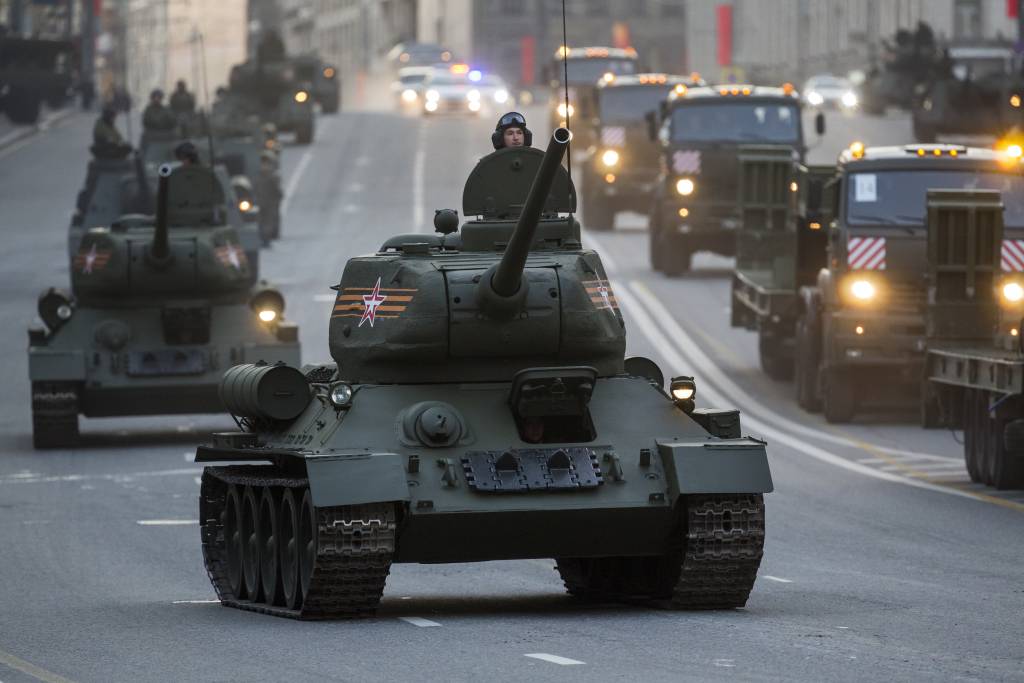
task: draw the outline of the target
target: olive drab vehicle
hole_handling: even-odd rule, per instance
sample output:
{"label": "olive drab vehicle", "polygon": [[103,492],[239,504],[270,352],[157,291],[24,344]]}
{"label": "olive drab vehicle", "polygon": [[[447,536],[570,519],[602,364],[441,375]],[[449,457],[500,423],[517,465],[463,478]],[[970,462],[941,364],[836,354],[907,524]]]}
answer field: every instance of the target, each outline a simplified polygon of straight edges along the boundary
{"label": "olive drab vehicle", "polygon": [[291,58],[291,62],[294,68],[296,79],[301,82],[311,83],[311,92],[316,103],[320,105],[323,113],[336,113],[340,107],[340,82],[338,78],[336,67],[323,61],[316,55],[304,55]]}
{"label": "olive drab vehicle", "polygon": [[898,30],[891,41],[882,41],[882,54],[880,62],[872,65],[860,87],[860,105],[867,114],[882,115],[887,107],[897,107],[909,111],[918,103],[925,85],[944,67],[944,55],[936,44],[933,31],[927,23],[919,22],[914,32],[904,29]]}
{"label": "olive drab vehicle", "polygon": [[75,83],[74,70],[78,54],[72,41],[0,35],[0,111],[4,112],[13,124],[34,124],[39,120],[42,102],[55,109],[63,106],[72,95]]}
{"label": "olive drab vehicle", "polygon": [[32,388],[33,436],[36,447],[72,447],[78,442],[78,415],[90,417],[182,413],[219,412],[218,382],[225,369],[238,363],[277,362],[297,363],[300,357],[296,325],[283,320],[284,297],[264,283],[254,288],[237,232],[226,221],[225,194],[208,167],[161,167],[154,216],[128,214],[104,227],[91,227],[83,236],[71,264],[71,293],[51,287],[40,295],[37,311],[45,326],[29,329],[29,372]]}
{"label": "olive drab vehicle", "polygon": [[521,558],[553,558],[570,594],[598,599],[647,596],[680,608],[742,607],[754,583],[764,540],[763,493],[773,490],[763,441],[741,438],[737,410],[694,409],[694,379],[676,376],[666,391],[659,368],[644,358],[625,359],[625,325],[598,254],[581,246],[572,183],[560,164],[570,133],[558,128],[545,154],[533,148],[504,148],[483,158],[469,176],[463,196],[464,225],[451,209],[436,212],[436,235],[408,234],[389,238],[376,254],[349,259],[341,278],[330,326],[331,364],[302,368],[239,366],[227,372],[220,390],[244,431],[214,435],[214,444],[197,449],[197,463],[232,463],[204,469],[200,503],[202,548],[208,572],[219,599],[226,605],[284,616],[321,619],[374,612],[392,562],[442,563]]}
{"label": "olive drab vehicle", "polygon": [[85,232],[92,227],[109,226],[122,216],[135,214],[152,215],[155,207],[156,178],[147,169],[141,157],[137,153],[121,158],[107,158],[94,156],[90,159],[84,184],[77,196],[69,227],[67,248],[69,261],[74,259]]}
{"label": "olive drab vehicle", "polygon": [[[780,88],[745,85],[726,85],[672,90],[655,115],[649,117],[649,134],[659,147],[660,172],[650,204],[649,229],[650,260],[653,268],[668,275],[677,275],[689,270],[693,255],[701,250],[729,256],[736,254],[738,232],[744,229],[744,212],[742,207],[741,160],[750,157],[777,157],[789,164],[802,161],[806,151],[799,95],[789,83]],[[819,114],[815,120],[816,134],[824,134],[824,116]]]}
{"label": "olive drab vehicle", "polygon": [[240,105],[246,114],[256,114],[263,123],[273,123],[279,131],[295,133],[297,143],[308,144],[313,141],[315,124],[313,104],[312,83],[296,78],[295,67],[284,58],[270,60],[252,59],[232,68],[229,81],[229,92]]}
{"label": "olive drab vehicle", "polygon": [[999,190],[929,190],[927,195],[929,223],[928,244],[928,300],[926,321],[927,349],[921,405],[922,421],[926,427],[944,426],[963,430],[965,465],[971,480],[1001,489],[1024,488],[1024,362],[1020,332],[1024,314],[1024,288],[1022,240],[1004,241],[1003,213],[1005,209]]}
{"label": "olive drab vehicle", "polygon": [[841,154],[834,178],[825,185],[826,203],[831,206],[826,265],[820,270],[815,285],[800,288],[795,335],[795,383],[798,403],[807,410],[823,410],[827,422],[849,422],[858,412],[904,399],[912,405],[921,392],[928,335],[928,244],[935,226],[926,210],[929,190],[999,190],[1003,196],[1006,243],[1024,239],[1024,180],[1018,159],[992,150],[949,145],[911,145],[896,147],[866,147],[858,144]]}
{"label": "olive drab vehicle", "polygon": [[658,178],[660,160],[657,147],[648,139],[646,113],[656,110],[672,89],[684,90],[704,83],[695,75],[687,77],[660,73],[644,73],[600,79],[597,85],[592,116],[596,144],[588,148],[583,166],[583,208],[588,230],[608,230],[613,228],[616,214],[621,211],[647,212],[651,196]]}

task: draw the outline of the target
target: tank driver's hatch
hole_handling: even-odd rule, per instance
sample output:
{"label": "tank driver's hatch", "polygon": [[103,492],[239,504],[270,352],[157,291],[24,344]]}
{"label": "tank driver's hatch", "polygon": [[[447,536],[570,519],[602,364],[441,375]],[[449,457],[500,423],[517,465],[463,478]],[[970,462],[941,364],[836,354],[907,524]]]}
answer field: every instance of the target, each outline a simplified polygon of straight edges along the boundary
{"label": "tank driver's hatch", "polygon": [[220,225],[225,223],[226,217],[225,194],[220,182],[212,170],[204,166],[178,166],[168,179],[168,225],[173,226]]}
{"label": "tank driver's hatch", "polygon": [[[500,149],[480,159],[466,181],[463,194],[463,215],[497,219],[514,219],[519,216],[544,156],[541,150],[530,147]],[[570,213],[576,211],[576,196],[575,189],[565,168],[559,167],[543,210],[543,214]]]}

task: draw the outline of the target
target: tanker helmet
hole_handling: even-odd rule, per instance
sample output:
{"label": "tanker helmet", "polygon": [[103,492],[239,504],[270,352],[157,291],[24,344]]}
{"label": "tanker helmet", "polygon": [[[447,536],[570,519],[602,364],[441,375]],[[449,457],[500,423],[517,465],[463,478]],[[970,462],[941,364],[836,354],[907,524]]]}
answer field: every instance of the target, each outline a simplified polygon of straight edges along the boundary
{"label": "tanker helmet", "polygon": [[504,114],[499,120],[491,137],[493,148],[497,150],[505,147],[504,138],[504,133],[506,129],[514,127],[522,128],[524,135],[524,145],[528,147],[532,145],[532,132],[527,127],[524,115],[515,111]]}

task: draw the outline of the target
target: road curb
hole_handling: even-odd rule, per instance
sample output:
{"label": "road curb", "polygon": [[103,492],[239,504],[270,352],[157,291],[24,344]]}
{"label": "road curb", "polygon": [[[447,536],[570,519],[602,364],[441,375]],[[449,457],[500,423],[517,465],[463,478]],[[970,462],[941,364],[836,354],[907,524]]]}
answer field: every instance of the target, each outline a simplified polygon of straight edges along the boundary
{"label": "road curb", "polygon": [[17,143],[46,131],[55,125],[79,112],[73,108],[67,108],[53,113],[44,118],[34,125],[21,127],[1,137],[0,138],[0,151]]}

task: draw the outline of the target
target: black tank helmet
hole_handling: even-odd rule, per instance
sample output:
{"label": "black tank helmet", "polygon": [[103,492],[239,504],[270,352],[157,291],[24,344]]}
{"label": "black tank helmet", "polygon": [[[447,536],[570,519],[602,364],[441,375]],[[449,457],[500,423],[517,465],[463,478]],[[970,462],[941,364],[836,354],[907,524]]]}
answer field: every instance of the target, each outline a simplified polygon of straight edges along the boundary
{"label": "black tank helmet", "polygon": [[509,128],[514,127],[522,128],[524,132],[524,142],[525,146],[532,146],[532,131],[526,127],[526,121],[524,115],[518,112],[513,111],[502,115],[497,124],[491,138],[493,146],[495,150],[501,149],[505,147],[504,138],[504,131]]}
{"label": "black tank helmet", "polygon": [[188,141],[184,141],[175,147],[174,152],[175,158],[179,161],[194,164],[199,164],[199,155],[198,150],[192,142]]}

